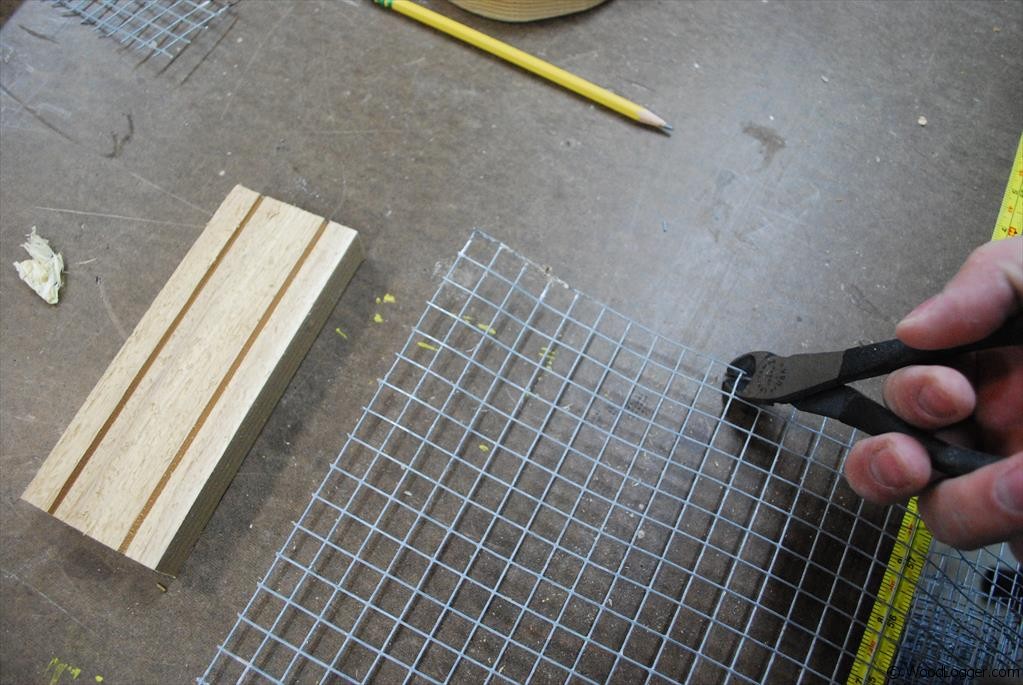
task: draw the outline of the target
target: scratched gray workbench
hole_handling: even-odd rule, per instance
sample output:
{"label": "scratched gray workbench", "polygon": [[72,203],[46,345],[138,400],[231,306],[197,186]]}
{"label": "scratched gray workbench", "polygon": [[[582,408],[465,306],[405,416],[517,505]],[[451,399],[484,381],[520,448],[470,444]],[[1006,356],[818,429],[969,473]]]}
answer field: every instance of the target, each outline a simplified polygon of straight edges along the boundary
{"label": "scratched gray workbench", "polygon": [[[429,5],[642,102],[675,124],[672,138],[644,129],[364,1],[302,2],[240,2],[173,62],[141,58],[45,3],[25,2],[0,30],[0,289],[0,468],[2,472],[0,680],[7,683],[72,682],[140,683],[188,681],[202,673],[305,506],[444,273],[474,226],[512,246],[591,296],[667,337],[724,360],[752,348],[792,351],[832,348],[889,337],[897,318],[944,283],[974,246],[988,239],[1023,118],[1017,94],[1023,87],[1023,19],[1018,3],[786,4],[614,0],[594,12],[530,26],[501,25],[468,15],[439,0]],[[177,579],[161,579],[17,499],[119,346],[228,190],[237,182],[360,229],[369,255],[284,395]],[[61,305],[48,308],[17,280],[10,262],[22,258],[19,243],[34,224],[64,254],[68,267]],[[387,291],[398,298],[374,324],[375,298]]]}

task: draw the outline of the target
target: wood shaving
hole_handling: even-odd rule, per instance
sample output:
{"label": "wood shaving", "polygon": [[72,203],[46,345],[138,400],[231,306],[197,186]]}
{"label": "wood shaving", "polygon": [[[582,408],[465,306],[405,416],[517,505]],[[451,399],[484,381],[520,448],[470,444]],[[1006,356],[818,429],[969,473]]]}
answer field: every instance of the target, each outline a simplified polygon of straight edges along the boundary
{"label": "wood shaving", "polygon": [[62,285],[61,274],[64,269],[64,262],[61,254],[53,252],[48,241],[37,234],[35,225],[27,236],[28,242],[21,244],[32,259],[14,263],[20,279],[30,286],[40,297],[50,304],[57,304],[59,297],[59,289]]}

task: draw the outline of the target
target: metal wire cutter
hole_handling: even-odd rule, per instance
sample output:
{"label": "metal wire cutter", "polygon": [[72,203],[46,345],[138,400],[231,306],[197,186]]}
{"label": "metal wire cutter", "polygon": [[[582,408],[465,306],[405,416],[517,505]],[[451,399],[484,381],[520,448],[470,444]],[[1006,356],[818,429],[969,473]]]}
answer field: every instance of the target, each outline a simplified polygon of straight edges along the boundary
{"label": "metal wire cutter", "polygon": [[833,418],[872,435],[889,432],[905,433],[918,439],[928,451],[934,468],[948,476],[962,475],[998,460],[997,456],[948,443],[907,423],[886,408],[844,383],[877,376],[911,365],[927,365],[942,364],[966,353],[993,348],[1023,345],[1023,315],[1017,315],[992,334],[980,341],[955,348],[928,351],[911,348],[896,339],[839,351],[781,356],[765,351],[749,352],[732,361],[724,382],[725,390],[740,398],[757,404],[788,403],[800,410]]}

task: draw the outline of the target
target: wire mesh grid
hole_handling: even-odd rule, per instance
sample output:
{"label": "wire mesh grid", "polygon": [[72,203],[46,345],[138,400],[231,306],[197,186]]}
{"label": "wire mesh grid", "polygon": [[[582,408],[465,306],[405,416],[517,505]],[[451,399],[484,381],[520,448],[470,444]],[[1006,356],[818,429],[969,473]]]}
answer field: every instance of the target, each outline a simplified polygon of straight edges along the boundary
{"label": "wire mesh grid", "polygon": [[114,38],[126,46],[171,58],[176,55],[216,18],[229,8],[230,4],[224,0],[54,0],[55,4],[69,10],[105,36]]}
{"label": "wire mesh grid", "polygon": [[[963,671],[984,669],[997,676],[1023,678],[1023,575],[1005,543],[972,552],[964,552],[934,546],[925,564],[907,624],[905,637],[890,675],[893,683],[915,683],[926,677],[950,676],[953,668]],[[993,669],[1009,669],[999,673]]]}
{"label": "wire mesh grid", "polygon": [[843,678],[852,664],[904,510],[862,503],[840,476],[841,462],[855,435],[843,425],[807,415],[769,411],[747,405],[720,388],[726,364],[665,339],[563,284],[496,240],[476,231],[457,257],[337,458],[200,682],[714,682],[832,682]]}

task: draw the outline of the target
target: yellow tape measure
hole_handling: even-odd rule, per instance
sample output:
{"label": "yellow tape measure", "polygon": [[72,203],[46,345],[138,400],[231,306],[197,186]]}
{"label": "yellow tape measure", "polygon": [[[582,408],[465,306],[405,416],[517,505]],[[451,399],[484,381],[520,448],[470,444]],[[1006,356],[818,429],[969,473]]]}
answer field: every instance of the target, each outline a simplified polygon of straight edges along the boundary
{"label": "yellow tape measure", "polygon": [[[913,598],[933,537],[919,517],[916,498],[912,498],[907,506],[858,650],[847,680],[847,685],[885,685],[887,674],[892,666]],[[1020,235],[1023,216],[1023,136],[1020,137],[1011,171],[991,240],[999,240]]]}
{"label": "yellow tape measure", "polygon": [[909,502],[905,512],[879,589],[854,662],[847,680],[847,685],[884,685],[887,680],[887,674],[892,665],[920,575],[932,541],[932,536],[918,515],[917,500],[914,496]]}
{"label": "yellow tape measure", "polygon": [[999,214],[992,236],[992,240],[999,240],[1020,235],[1023,230],[1023,185],[1023,136],[1021,136],[1020,142],[1017,148],[1011,173],[1007,184]]}

